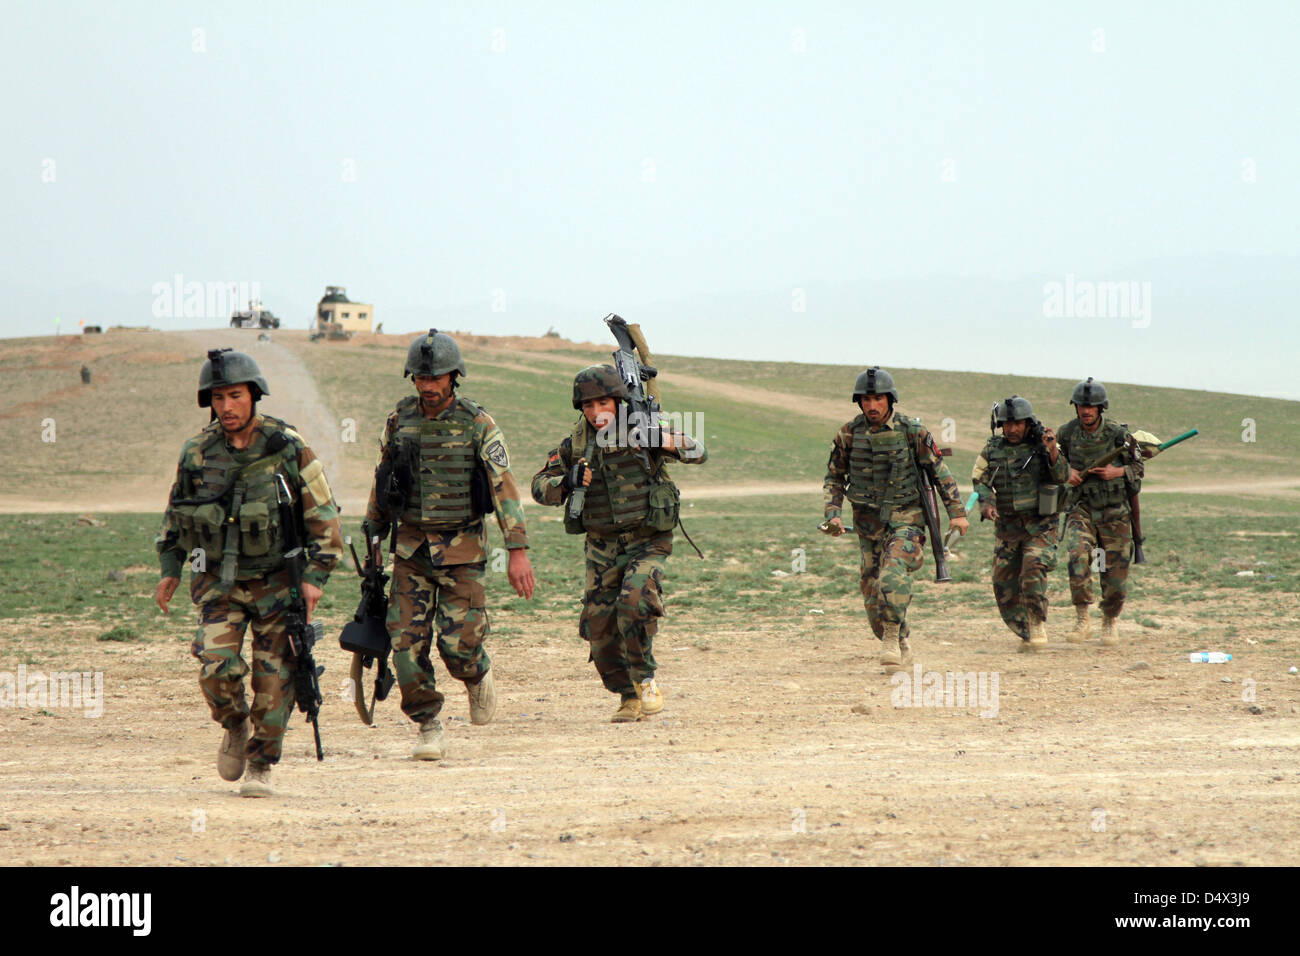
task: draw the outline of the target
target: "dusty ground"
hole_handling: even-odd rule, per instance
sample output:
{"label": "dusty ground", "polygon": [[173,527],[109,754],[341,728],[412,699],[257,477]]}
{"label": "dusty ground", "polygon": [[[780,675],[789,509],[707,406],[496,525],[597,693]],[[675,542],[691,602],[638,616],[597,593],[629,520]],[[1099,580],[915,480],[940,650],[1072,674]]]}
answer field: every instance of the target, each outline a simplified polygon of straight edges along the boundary
{"label": "dusty ground", "polygon": [[[7,862],[45,864],[618,864],[955,864],[1296,865],[1300,798],[1300,679],[1285,673],[1290,661],[1244,634],[1231,640],[1238,660],[1222,666],[1188,664],[1177,626],[1154,632],[1127,622],[1121,648],[1061,643],[1061,615],[1049,650],[1032,656],[1014,653],[1015,639],[987,618],[948,631],[919,604],[914,611],[918,656],[925,670],[997,673],[997,716],[980,717],[980,708],[894,708],[890,680],[873,664],[862,636],[862,610],[847,602],[818,616],[798,608],[783,626],[729,632],[682,611],[661,633],[658,653],[668,709],[636,726],[606,723],[616,701],[600,687],[568,615],[516,628],[524,637],[491,643],[501,700],[497,721],[486,727],[469,726],[464,693],[453,683],[444,715],[451,755],[434,765],[409,759],[415,733],[391,699],[381,705],[376,728],[364,728],[340,693],[347,662],[333,640],[341,621],[327,621],[323,765],[310,757],[310,732],[296,714],[271,800],[244,800],[214,772],[219,730],[206,717],[188,652],[191,619],[179,615],[148,644],[98,644],[99,622],[31,619],[0,622],[0,641],[37,650],[54,634],[71,636],[67,656],[44,665],[103,669],[106,701],[103,716],[93,720],[67,710],[1,709],[0,836]],[[1300,608],[1292,597],[1274,612],[1298,620]],[[1251,714],[1242,694],[1249,687],[1263,713]],[[1177,619],[1177,608],[1146,608]]]}

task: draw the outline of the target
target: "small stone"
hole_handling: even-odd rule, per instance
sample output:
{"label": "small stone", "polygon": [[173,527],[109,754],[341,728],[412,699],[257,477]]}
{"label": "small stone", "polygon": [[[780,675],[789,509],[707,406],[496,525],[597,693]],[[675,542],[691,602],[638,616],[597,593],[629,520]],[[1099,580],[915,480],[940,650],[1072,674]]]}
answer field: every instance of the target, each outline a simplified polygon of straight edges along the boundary
{"label": "small stone", "polygon": [[267,862],[273,864],[280,862],[281,858],[280,852],[274,851],[268,854]]}
{"label": "small stone", "polygon": [[1134,671],[1145,670],[1150,669],[1151,665],[1147,662],[1143,660],[1139,660],[1129,665],[1126,670],[1131,672]]}
{"label": "small stone", "polygon": [[1252,704],[1248,709],[1252,715],[1260,715],[1264,713],[1264,708],[1257,704]]}
{"label": "small stone", "polygon": [[859,703],[851,706],[850,709],[851,713],[863,715],[869,714],[872,708],[868,705]]}
{"label": "small stone", "polygon": [[1205,857],[1201,856],[1197,856],[1193,861],[1195,866],[1200,867],[1206,866],[1208,862]]}
{"label": "small stone", "polygon": [[115,582],[122,582],[126,580],[126,576],[124,572],[120,570],[115,569],[108,572],[108,580]]}
{"label": "small stone", "polygon": [[1230,677],[1223,677],[1220,682],[1222,683],[1229,684],[1233,683],[1233,679]]}
{"label": "small stone", "polygon": [[574,836],[570,833],[565,833],[560,835],[559,842],[564,843],[570,843],[574,842]]}

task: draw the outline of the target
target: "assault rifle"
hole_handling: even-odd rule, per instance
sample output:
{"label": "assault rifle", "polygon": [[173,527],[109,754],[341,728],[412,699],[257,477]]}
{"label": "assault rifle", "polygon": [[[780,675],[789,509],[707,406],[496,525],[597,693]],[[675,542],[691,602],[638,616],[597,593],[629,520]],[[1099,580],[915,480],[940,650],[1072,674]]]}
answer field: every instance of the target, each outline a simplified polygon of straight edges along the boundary
{"label": "assault rifle", "polygon": [[282,474],[276,473],[276,497],[286,549],[284,556],[289,576],[290,602],[285,618],[297,708],[305,714],[313,729],[317,761],[323,761],[323,755],[318,720],[319,708],[323,701],[318,680],[325,668],[316,666],[311,650],[322,635],[323,625],[319,622],[307,622],[308,612],[302,589],[302,570],[307,558],[299,537],[299,524],[288,485]]}
{"label": "assault rifle", "polygon": [[[361,579],[361,599],[352,621],[345,625],[339,639],[341,648],[353,654],[350,676],[356,710],[365,724],[372,725],[376,703],[386,699],[396,680],[387,664],[391,645],[385,622],[387,613],[386,587],[389,577],[384,571],[379,555],[379,540],[377,536],[367,542],[367,559],[363,566],[349,536],[348,543],[357,572]],[[367,706],[362,682],[363,670],[377,666],[371,703]]]}

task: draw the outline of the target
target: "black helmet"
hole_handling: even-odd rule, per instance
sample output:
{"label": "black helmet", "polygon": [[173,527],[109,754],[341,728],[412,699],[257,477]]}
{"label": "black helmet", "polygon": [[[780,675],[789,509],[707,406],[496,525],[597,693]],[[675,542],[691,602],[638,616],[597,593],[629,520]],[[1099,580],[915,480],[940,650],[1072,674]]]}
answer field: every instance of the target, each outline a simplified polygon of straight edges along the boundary
{"label": "black helmet", "polygon": [[198,403],[199,407],[211,407],[211,393],[213,388],[241,384],[249,384],[254,403],[270,391],[267,383],[255,361],[249,355],[227,348],[209,350],[199,378]]}
{"label": "black helmet", "polygon": [[1035,417],[1031,404],[1027,399],[1016,395],[1012,395],[995,406],[995,415],[997,424],[1002,425],[1009,421],[1032,419]]}
{"label": "black helmet", "polygon": [[457,345],[450,336],[435,329],[430,329],[428,333],[418,337],[410,343],[403,376],[438,376],[455,371],[461,376],[467,376],[467,369]]}
{"label": "black helmet", "polygon": [[1083,405],[1097,406],[1104,410],[1108,408],[1107,392],[1103,384],[1090,377],[1085,381],[1081,382],[1075,386],[1069,403],[1076,406]]}
{"label": "black helmet", "polygon": [[887,395],[891,398],[891,403],[896,403],[900,400],[892,375],[876,365],[860,373],[855,382],[852,400],[855,405],[859,403],[861,397],[868,394]]}

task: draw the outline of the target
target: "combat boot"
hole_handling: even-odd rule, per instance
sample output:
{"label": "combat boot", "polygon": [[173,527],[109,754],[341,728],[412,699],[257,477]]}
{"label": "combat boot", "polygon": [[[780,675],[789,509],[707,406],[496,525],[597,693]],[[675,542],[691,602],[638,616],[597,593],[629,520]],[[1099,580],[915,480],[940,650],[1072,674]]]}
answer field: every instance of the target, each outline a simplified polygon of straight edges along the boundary
{"label": "combat boot", "polygon": [[1030,615],[1029,634],[1026,646],[1033,650],[1037,650],[1041,649],[1047,645],[1048,639],[1045,628],[1045,621]]}
{"label": "combat boot", "polygon": [[220,777],[228,781],[238,781],[244,775],[246,760],[246,747],[248,738],[249,724],[246,717],[237,726],[225,730],[219,749],[217,766]]}
{"label": "combat boot", "polygon": [[660,713],[664,708],[664,698],[653,677],[634,684],[641,707],[641,713],[646,716]]}
{"label": "combat boot", "polygon": [[907,638],[899,637],[899,643],[900,655],[902,664],[908,664],[911,660],[911,652],[910,643]]}
{"label": "combat boot", "polygon": [[268,797],[273,795],[271,784],[271,765],[257,762],[249,762],[240,791],[240,797]]}
{"label": "combat boot", "polygon": [[1115,646],[1119,644],[1119,639],[1117,627],[1117,616],[1113,615],[1104,615],[1101,636],[1101,644],[1104,646]]}
{"label": "combat boot", "polygon": [[642,705],[639,697],[631,697],[622,700],[618,709],[612,717],[611,722],[619,723],[624,722],[634,722],[642,720]]}
{"label": "combat boot", "polygon": [[442,723],[438,717],[431,717],[424,720],[420,723],[419,740],[413,752],[413,758],[421,760],[441,760],[445,755],[445,742]]}
{"label": "combat boot", "polygon": [[902,657],[899,635],[900,625],[896,623],[885,623],[879,662],[886,668],[900,666]]}
{"label": "combat boot", "polygon": [[1089,617],[1089,604],[1075,605],[1076,621],[1074,626],[1067,636],[1067,642],[1072,643],[1084,643],[1091,635],[1091,625]]}
{"label": "combat boot", "polygon": [[469,701],[470,720],[473,725],[484,725],[490,723],[495,713],[497,700],[492,672],[490,668],[476,684],[466,684]]}

